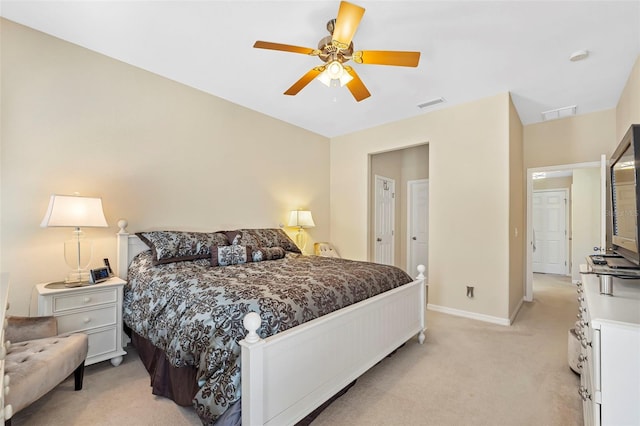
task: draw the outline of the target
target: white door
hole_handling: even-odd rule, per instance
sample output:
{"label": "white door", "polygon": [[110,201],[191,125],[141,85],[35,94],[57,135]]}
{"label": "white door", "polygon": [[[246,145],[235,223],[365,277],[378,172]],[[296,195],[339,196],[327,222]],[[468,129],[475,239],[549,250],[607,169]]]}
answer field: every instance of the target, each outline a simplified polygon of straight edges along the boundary
{"label": "white door", "polygon": [[534,191],[532,200],[533,204],[533,265],[533,272],[560,274],[567,275],[567,256],[566,251],[567,247],[566,204],[567,190],[543,190],[541,191]]}
{"label": "white door", "polygon": [[429,205],[429,185],[427,179],[408,181],[408,214],[407,229],[408,233],[407,267],[407,272],[414,278],[417,274],[417,266],[420,264],[424,265],[426,269],[425,276],[428,276],[428,241]]}
{"label": "white door", "polygon": [[394,235],[395,213],[395,180],[377,175],[375,177],[375,258],[375,262],[383,264],[394,265]]}

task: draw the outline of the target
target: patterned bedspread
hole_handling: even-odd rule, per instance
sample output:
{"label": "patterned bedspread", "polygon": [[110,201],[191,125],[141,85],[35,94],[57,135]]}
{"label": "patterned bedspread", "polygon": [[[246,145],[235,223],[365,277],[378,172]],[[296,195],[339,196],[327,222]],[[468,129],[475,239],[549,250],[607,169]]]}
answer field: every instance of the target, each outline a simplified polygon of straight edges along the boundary
{"label": "patterned bedspread", "polygon": [[204,424],[212,423],[234,402],[240,398],[240,342],[246,334],[241,321],[245,314],[251,311],[259,312],[263,323],[258,332],[264,338],[336,310],[412,281],[404,271],[394,267],[370,263],[288,253],[284,259],[218,267],[211,267],[208,259],[174,263],[152,266],[150,251],[137,256],[131,264],[124,294],[124,322],[134,331],[164,351],[172,365],[179,367],[188,365],[197,366],[200,389],[194,398],[194,405]]}

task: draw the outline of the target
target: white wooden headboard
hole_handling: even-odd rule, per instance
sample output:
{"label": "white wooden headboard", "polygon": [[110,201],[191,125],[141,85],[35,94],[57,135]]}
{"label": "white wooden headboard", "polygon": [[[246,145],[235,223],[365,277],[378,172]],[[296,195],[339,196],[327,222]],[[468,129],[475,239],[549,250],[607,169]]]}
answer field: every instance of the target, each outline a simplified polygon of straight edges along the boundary
{"label": "white wooden headboard", "polygon": [[131,235],[127,232],[126,228],[128,224],[127,220],[122,219],[118,221],[118,226],[120,229],[117,235],[117,258],[116,262],[117,268],[116,275],[122,279],[127,280],[128,266],[136,255],[144,251],[149,250],[149,248],[140,238],[135,235]]}

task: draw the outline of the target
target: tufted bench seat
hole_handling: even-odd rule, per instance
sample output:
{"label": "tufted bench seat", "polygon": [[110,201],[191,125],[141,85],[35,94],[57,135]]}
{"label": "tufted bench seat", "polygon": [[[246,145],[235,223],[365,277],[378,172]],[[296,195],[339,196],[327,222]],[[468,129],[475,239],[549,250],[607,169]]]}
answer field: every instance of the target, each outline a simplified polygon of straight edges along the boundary
{"label": "tufted bench seat", "polygon": [[[82,389],[84,365],[88,349],[88,338],[86,334],[73,334],[65,336],[57,336],[57,320],[53,317],[8,317],[8,323],[5,333],[6,340],[10,342],[5,359],[5,374],[9,379],[9,392],[5,398],[5,404],[10,404],[14,414],[34,402],[47,393],[63,381],[73,372],[75,377],[75,390]],[[8,426],[12,420],[8,419],[4,424]]]}

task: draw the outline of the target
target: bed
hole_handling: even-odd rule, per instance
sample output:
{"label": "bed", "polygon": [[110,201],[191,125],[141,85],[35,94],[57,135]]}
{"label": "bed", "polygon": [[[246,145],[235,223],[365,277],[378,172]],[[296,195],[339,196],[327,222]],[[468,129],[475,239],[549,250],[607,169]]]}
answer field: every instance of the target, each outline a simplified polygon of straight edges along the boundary
{"label": "bed", "polygon": [[[169,245],[187,247],[177,256],[162,252],[168,241],[180,232],[128,234],[126,221],[121,221],[118,236],[118,276],[129,280],[125,293],[123,316],[137,347],[141,342],[156,355],[150,366],[163,371],[161,381],[186,372],[190,385],[158,392],[179,402],[180,394],[195,392],[192,402],[204,424],[233,423],[232,411],[247,425],[296,423],[416,334],[420,343],[424,341],[424,312],[426,293],[422,266],[417,279],[413,280],[398,268],[348,260],[301,255],[293,242],[280,230],[243,230],[224,233],[207,233],[206,240]],[[163,361],[171,365],[158,367],[155,363]]]}

